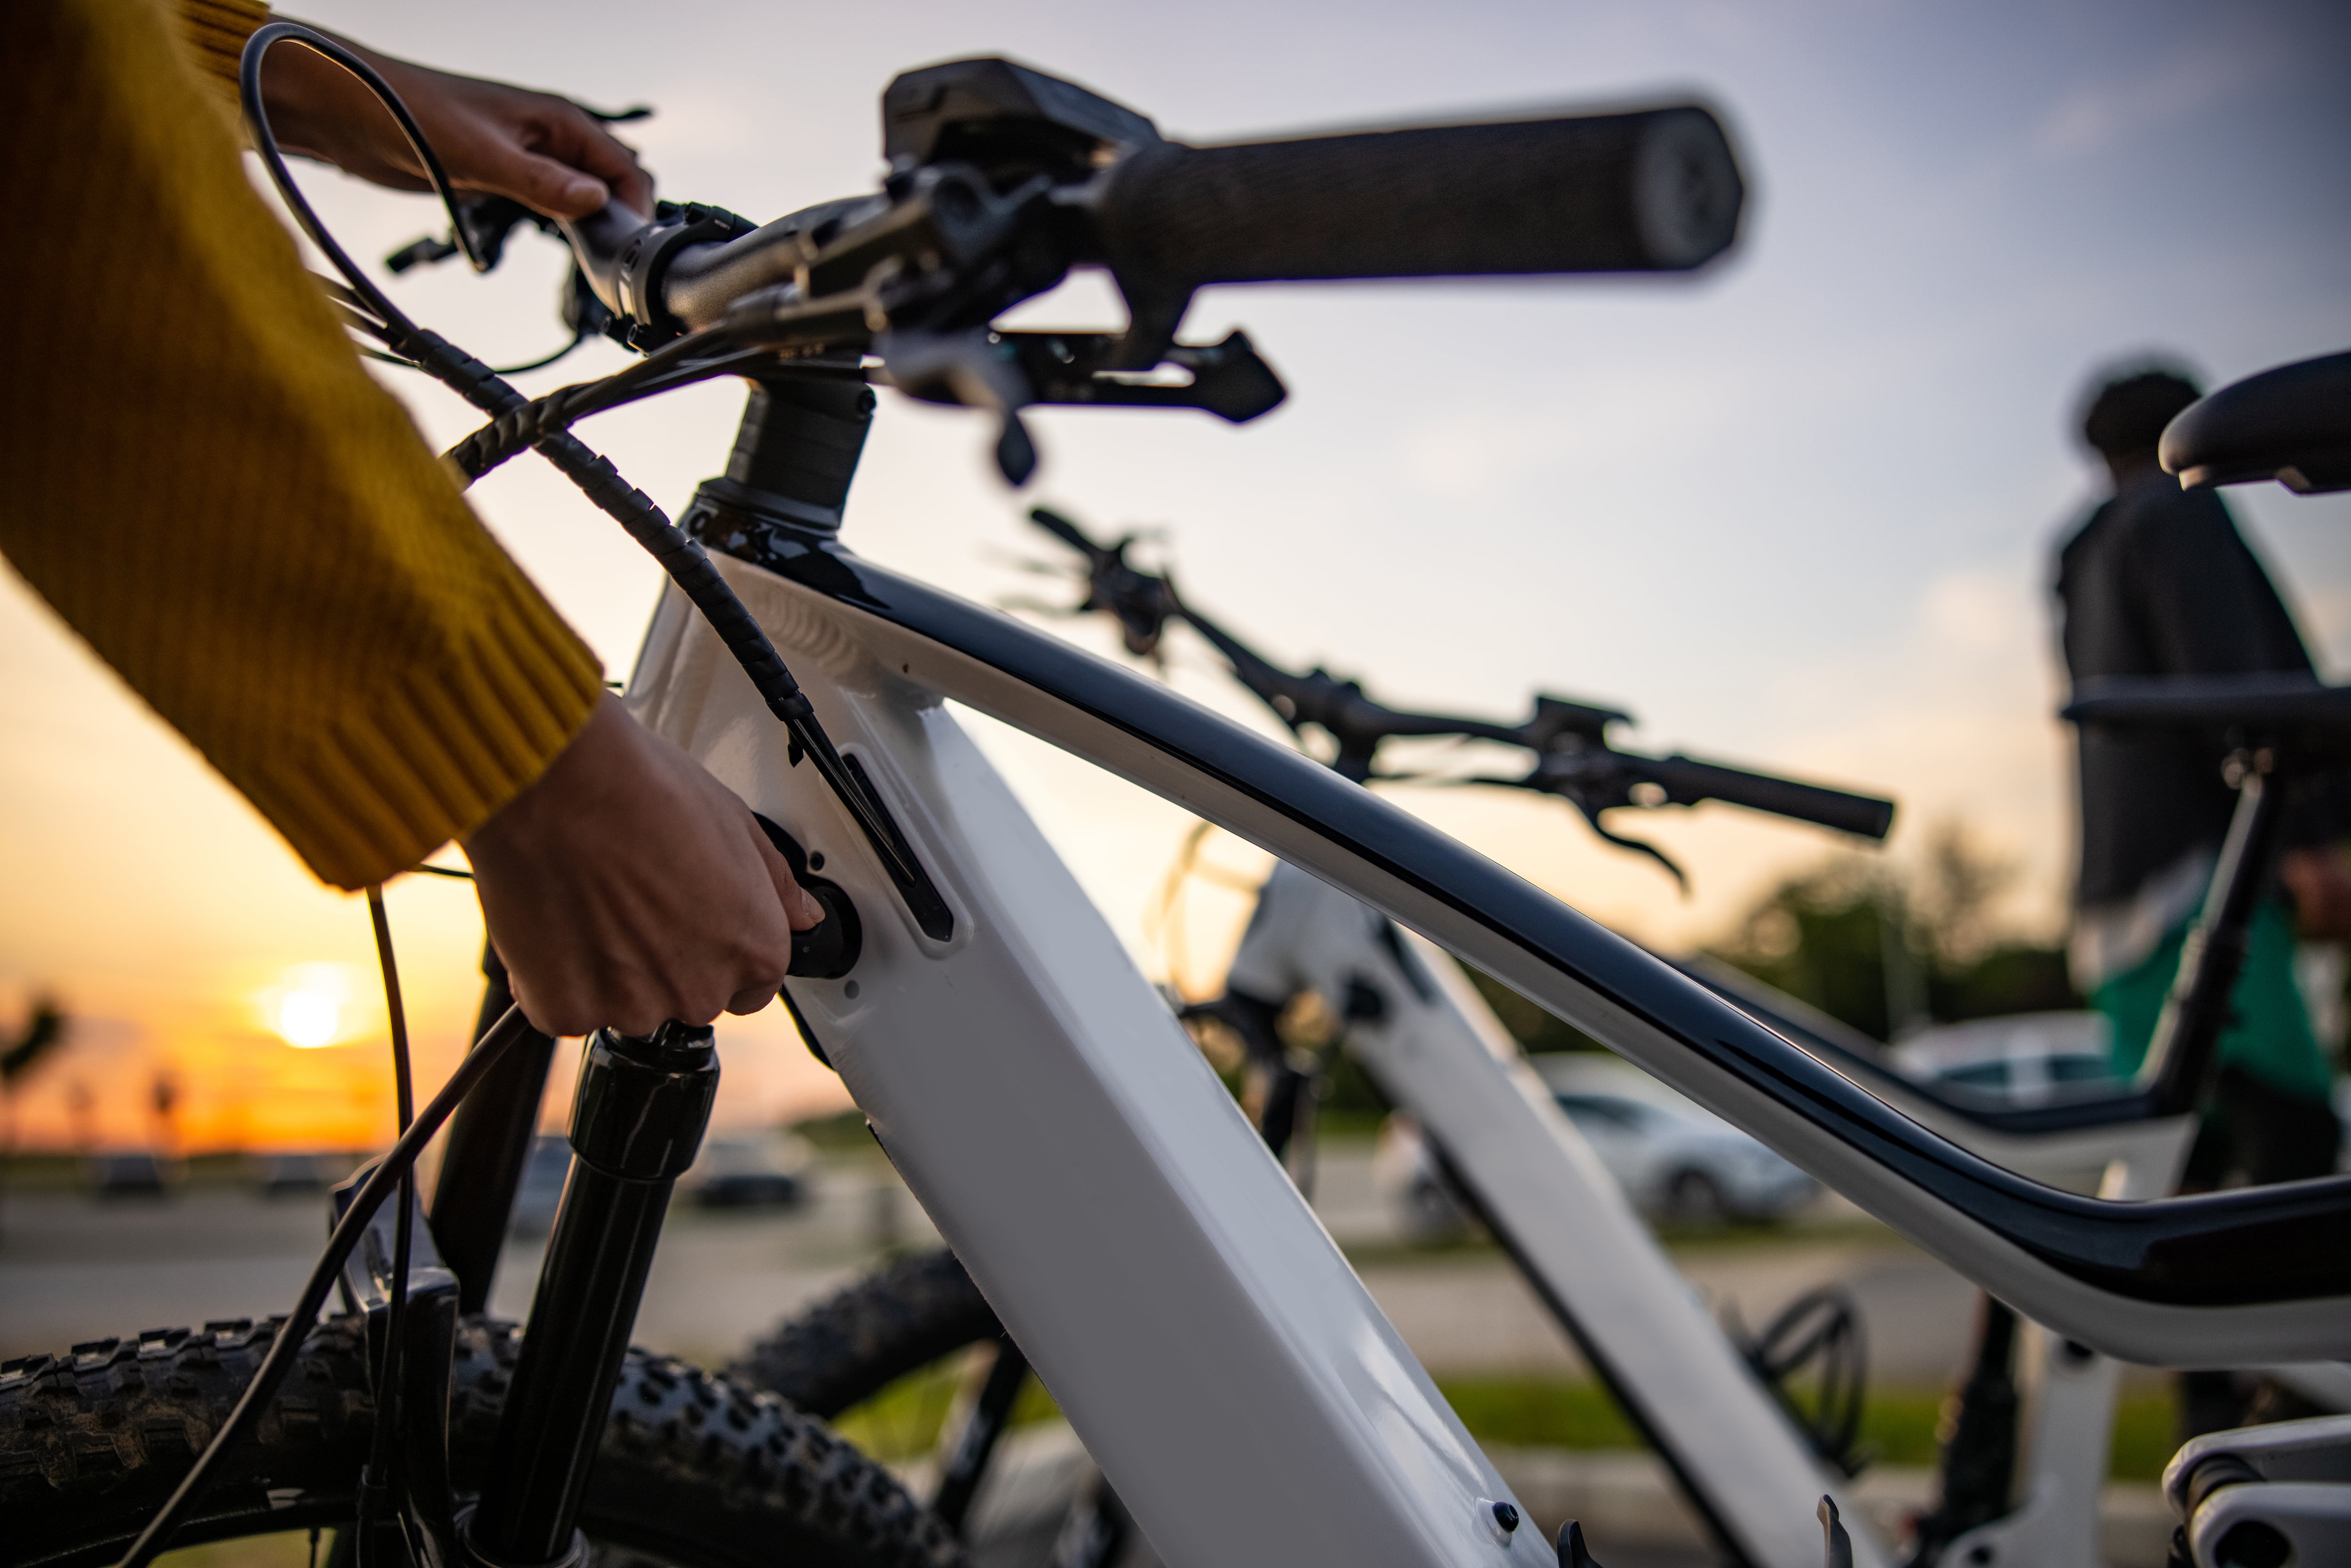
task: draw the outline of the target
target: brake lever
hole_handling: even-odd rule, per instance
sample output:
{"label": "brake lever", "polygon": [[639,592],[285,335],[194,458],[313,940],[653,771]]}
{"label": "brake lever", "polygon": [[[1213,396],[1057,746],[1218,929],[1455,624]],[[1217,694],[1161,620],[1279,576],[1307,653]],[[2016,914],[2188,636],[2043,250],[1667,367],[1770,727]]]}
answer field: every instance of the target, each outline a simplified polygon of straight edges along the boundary
{"label": "brake lever", "polygon": [[1187,614],[1168,578],[1141,570],[1126,560],[1125,552],[1137,539],[1132,533],[1109,545],[1096,544],[1075,522],[1044,507],[1033,507],[1028,514],[1032,523],[1086,557],[1087,592],[1081,604],[1057,612],[1072,616],[1097,612],[1109,612],[1119,622],[1126,651],[1138,657],[1157,657],[1166,622]]}
{"label": "brake lever", "polygon": [[[1602,841],[1650,857],[1672,876],[1685,897],[1690,891],[1689,878],[1675,861],[1653,844],[1615,832],[1604,822],[1602,813],[1614,809],[1646,809],[1671,802],[1667,798],[1647,803],[1635,799],[1632,790],[1638,782],[1627,764],[1641,760],[1609,747],[1604,739],[1583,738],[1569,747],[1541,751],[1534,768],[1520,778],[1485,777],[1464,780],[1551,794],[1570,803]],[[1618,720],[1624,716],[1542,697],[1538,703]]]}
{"label": "brake lever", "polygon": [[1611,844],[1650,856],[1674,879],[1679,892],[1687,898],[1690,890],[1689,880],[1682,869],[1666,853],[1650,843],[1616,833],[1601,822],[1595,814],[1584,810],[1585,821],[1594,834]]}
{"label": "brake lever", "polygon": [[[509,198],[493,195],[469,194],[455,198],[455,222],[461,225],[484,273],[494,269],[502,262],[504,248],[517,228],[527,224],[550,235],[557,233],[556,222]],[[384,256],[384,267],[397,276],[420,265],[435,264],[465,252],[454,229],[446,237],[423,236]]]}
{"label": "brake lever", "polygon": [[990,340],[1008,348],[1029,379],[1034,403],[1075,406],[1126,406],[1199,409],[1234,423],[1247,423],[1280,405],[1288,394],[1278,374],[1258,352],[1245,332],[1236,329],[1217,344],[1172,344],[1160,361],[1189,372],[1190,381],[1180,384],[1140,379],[1134,372],[1117,368],[1118,336],[1102,333],[1044,332],[994,332]]}
{"label": "brake lever", "polygon": [[1027,484],[1037,465],[1037,451],[1019,412],[1036,400],[1033,387],[1015,357],[998,348],[998,335],[979,328],[949,332],[894,327],[877,337],[872,349],[883,361],[890,383],[921,401],[960,405],[995,414],[999,431],[992,450],[1000,474],[1015,489]]}
{"label": "brake lever", "polygon": [[994,413],[1000,423],[996,457],[1004,477],[1016,487],[1026,484],[1036,465],[1035,447],[1020,418],[1020,410],[1032,405],[1196,408],[1236,423],[1248,422],[1276,407],[1286,398],[1286,388],[1242,332],[1237,330],[1218,344],[1171,346],[1161,362],[1189,371],[1190,382],[1179,384],[1143,380],[1113,368],[1117,338],[1102,333],[1017,332],[973,329],[946,332],[893,327],[873,343],[893,385],[917,400],[967,407]]}

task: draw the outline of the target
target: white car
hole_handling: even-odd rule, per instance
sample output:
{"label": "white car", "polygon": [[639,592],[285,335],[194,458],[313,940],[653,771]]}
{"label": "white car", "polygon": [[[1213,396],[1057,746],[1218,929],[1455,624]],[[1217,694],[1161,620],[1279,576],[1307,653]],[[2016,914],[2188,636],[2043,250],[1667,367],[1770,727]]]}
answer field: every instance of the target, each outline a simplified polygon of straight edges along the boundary
{"label": "white car", "polygon": [[1930,1027],[1901,1040],[1890,1051],[1898,1069],[1923,1082],[1957,1085],[2014,1106],[2042,1104],[2055,1099],[2118,1092],[2127,1086],[2115,1079],[2107,1053],[2107,1020],[2089,1010],[2011,1015]]}
{"label": "white car", "polygon": [[[1689,1223],[1777,1219],[1809,1203],[1820,1190],[1814,1179],[1751,1137],[1615,1057],[1578,1052],[1540,1054],[1528,1059],[1573,1123],[1636,1207],[1657,1218]],[[1374,1158],[1374,1180],[1397,1212],[1402,1229],[1415,1239],[1437,1240],[1458,1235],[1468,1227],[1462,1207],[1439,1172],[1415,1122],[1399,1113],[1383,1124]]]}
{"label": "white car", "polygon": [[807,1200],[817,1151],[803,1136],[787,1132],[707,1137],[693,1166],[678,1183],[678,1194],[705,1208],[797,1207]]}
{"label": "white car", "polygon": [[[1959,1086],[2009,1105],[2035,1105],[2056,1100],[2124,1092],[2130,1083],[2115,1076],[2107,1053],[2108,1021],[2097,1013],[2080,1011],[2016,1015],[1932,1027],[1900,1041],[1890,1052],[1899,1070],[1921,1081]],[[2330,1099],[2345,1134],[2337,1169],[2351,1171],[2351,1077],[2335,1076]],[[2323,1030],[2335,1026],[2314,1007],[2313,1022]]]}

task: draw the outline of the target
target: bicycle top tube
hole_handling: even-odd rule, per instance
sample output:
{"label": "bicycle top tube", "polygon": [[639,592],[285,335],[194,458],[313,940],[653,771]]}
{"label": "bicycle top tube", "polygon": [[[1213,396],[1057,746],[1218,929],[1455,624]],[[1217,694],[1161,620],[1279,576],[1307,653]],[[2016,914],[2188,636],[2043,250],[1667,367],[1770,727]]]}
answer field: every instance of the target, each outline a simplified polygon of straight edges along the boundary
{"label": "bicycle top tube", "polygon": [[[2133,1204],[2101,1201],[2035,1185],[1936,1136],[1730,1002],[1377,796],[1149,681],[1013,620],[858,559],[827,531],[736,516],[732,532],[703,541],[958,656],[911,678],[1041,732],[1040,710],[1056,704],[1113,733],[1123,761],[1147,748],[1201,784],[1162,791],[1208,815],[1210,788],[1249,802],[1251,823],[1282,824],[1281,831],[1238,830],[1295,862],[1314,840],[1341,850],[1406,895],[1385,899],[1349,887],[1408,923],[1479,930],[1581,988],[1588,1009],[1577,1020],[1719,1113],[1729,1115],[1944,1255],[1968,1254],[1978,1275],[2011,1268],[2019,1277],[1983,1281],[2074,1337],[2146,1360],[2189,1354],[2188,1331],[2148,1321],[2104,1332],[2078,1295],[2158,1308],[2250,1309],[2264,1303],[2351,1303],[2351,1179],[2334,1179]],[[2351,1351],[2351,1312],[2296,1314],[2295,1355]],[[2048,1282],[2043,1268],[2075,1288],[2072,1300],[2031,1310]],[[1505,946],[1484,941],[1471,957],[1491,971]],[[1526,990],[1536,971],[1520,962],[1499,977]],[[1961,1238],[1989,1232],[1990,1249]]]}

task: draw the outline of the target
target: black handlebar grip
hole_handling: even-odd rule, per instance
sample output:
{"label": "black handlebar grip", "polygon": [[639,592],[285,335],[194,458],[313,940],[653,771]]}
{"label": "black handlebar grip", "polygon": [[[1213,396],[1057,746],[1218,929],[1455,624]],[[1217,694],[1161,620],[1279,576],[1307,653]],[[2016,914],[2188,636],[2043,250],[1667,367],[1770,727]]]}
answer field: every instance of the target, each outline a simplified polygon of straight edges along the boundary
{"label": "black handlebar grip", "polygon": [[1402,130],[1203,148],[1163,141],[1138,148],[1112,171],[1096,209],[1103,260],[1123,278],[1175,289],[1221,282],[1691,269],[1722,252],[1735,237],[1744,194],[1737,162],[1721,124],[1703,107],[1681,106],[1632,112],[1518,122]]}
{"label": "black handlebar grip", "polygon": [[1708,799],[1803,821],[1875,840],[1883,839],[1890,829],[1896,807],[1893,801],[1724,767],[1676,755],[1653,762],[1645,771],[1675,800],[1687,803]]}

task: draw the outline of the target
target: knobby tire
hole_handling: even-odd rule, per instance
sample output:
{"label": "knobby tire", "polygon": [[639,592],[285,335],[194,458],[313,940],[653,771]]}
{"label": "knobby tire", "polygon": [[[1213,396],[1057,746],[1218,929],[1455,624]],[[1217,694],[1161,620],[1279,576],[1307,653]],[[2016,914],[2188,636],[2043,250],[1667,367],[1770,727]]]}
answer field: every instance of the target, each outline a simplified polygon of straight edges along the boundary
{"label": "knobby tire", "polygon": [[[967,1568],[964,1547],[886,1471],[792,1405],[674,1360],[631,1350],[617,1390],[581,1525],[593,1542],[687,1568]],[[69,1353],[0,1364],[0,1512],[10,1568],[95,1568],[116,1560],[186,1471],[238,1397],[274,1338],[275,1323],[237,1321],[84,1343]],[[360,1321],[340,1317],[319,1326],[250,1439],[237,1448],[173,1545],[350,1523],[374,1423]],[[469,1318],[461,1331],[452,1384],[451,1465],[462,1492],[484,1471],[522,1339],[519,1326]]]}

